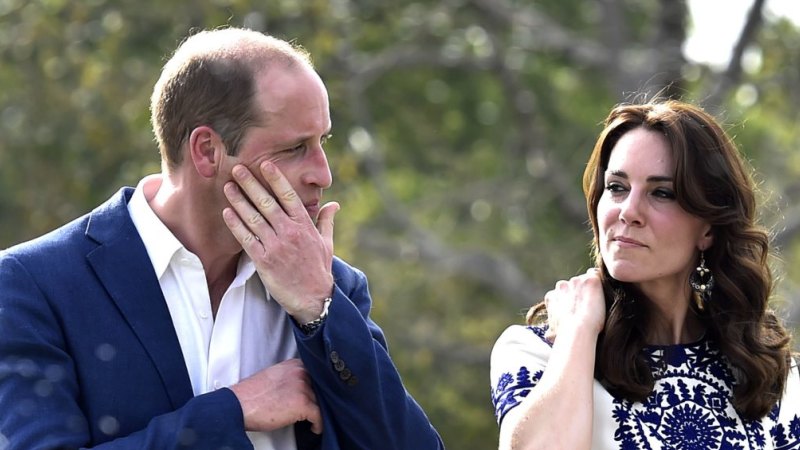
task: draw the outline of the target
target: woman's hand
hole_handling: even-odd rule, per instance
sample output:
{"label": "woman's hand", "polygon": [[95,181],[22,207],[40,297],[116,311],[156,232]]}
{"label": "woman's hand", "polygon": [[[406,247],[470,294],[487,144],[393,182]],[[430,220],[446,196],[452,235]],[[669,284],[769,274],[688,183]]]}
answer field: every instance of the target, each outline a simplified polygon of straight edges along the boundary
{"label": "woman's hand", "polygon": [[544,299],[547,310],[548,328],[545,337],[549,342],[554,343],[557,333],[578,328],[585,330],[593,330],[597,335],[602,331],[605,321],[605,300],[599,270],[591,267],[586,273],[573,277],[567,281],[561,280],[557,282],[554,289],[547,292]]}
{"label": "woman's hand", "polygon": [[[564,448],[574,450],[589,450],[592,443],[594,403],[594,371],[597,339],[604,326],[605,318],[605,300],[599,272],[595,269],[590,269],[584,274],[560,281],[545,296],[549,328],[545,336],[553,345],[543,374],[538,383],[520,405],[507,412],[500,425],[500,450],[519,450]],[[560,338],[555,342],[556,333]]]}

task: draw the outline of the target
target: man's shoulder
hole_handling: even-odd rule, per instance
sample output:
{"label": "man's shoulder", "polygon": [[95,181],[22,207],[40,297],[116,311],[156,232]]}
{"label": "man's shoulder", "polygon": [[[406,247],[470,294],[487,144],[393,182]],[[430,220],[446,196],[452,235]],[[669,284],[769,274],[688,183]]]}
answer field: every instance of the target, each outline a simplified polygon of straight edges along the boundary
{"label": "man's shoulder", "polygon": [[85,214],[44,234],[26,241],[16,244],[0,252],[3,257],[8,256],[13,256],[19,258],[24,258],[32,255],[56,251],[71,241],[73,236],[83,234],[85,230],[88,219],[88,214]]}
{"label": "man's shoulder", "polygon": [[85,246],[81,244],[88,241],[88,231],[93,220],[96,224],[98,218],[115,208],[119,211],[120,205],[124,205],[125,190],[121,190],[105,202],[94,209],[42,235],[14,245],[6,249],[0,251],[0,258],[10,257],[24,261],[44,258],[55,263],[66,263],[63,259],[69,252]]}

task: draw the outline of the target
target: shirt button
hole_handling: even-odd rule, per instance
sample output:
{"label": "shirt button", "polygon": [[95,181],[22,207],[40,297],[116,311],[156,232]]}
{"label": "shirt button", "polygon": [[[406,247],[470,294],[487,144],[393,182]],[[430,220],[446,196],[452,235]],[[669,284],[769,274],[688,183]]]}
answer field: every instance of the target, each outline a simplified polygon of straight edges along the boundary
{"label": "shirt button", "polygon": [[221,382],[217,380],[215,380],[213,384],[214,385],[214,389],[220,389],[222,386]]}
{"label": "shirt button", "polygon": [[199,312],[199,314],[202,319],[206,319],[208,318],[208,314],[207,311],[203,310]]}

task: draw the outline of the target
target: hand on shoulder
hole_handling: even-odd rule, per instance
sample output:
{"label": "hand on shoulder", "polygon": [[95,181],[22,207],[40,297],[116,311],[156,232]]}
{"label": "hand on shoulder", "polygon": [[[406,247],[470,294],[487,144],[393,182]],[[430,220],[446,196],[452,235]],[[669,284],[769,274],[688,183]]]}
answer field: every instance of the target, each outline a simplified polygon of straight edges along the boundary
{"label": "hand on shoulder", "polygon": [[597,335],[602,331],[605,321],[605,300],[599,271],[592,267],[583,274],[575,276],[567,280],[559,280],[553,289],[547,292],[544,299],[547,311],[548,323],[548,328],[545,336],[548,341],[554,342],[557,334],[566,332],[583,331],[591,332]]}

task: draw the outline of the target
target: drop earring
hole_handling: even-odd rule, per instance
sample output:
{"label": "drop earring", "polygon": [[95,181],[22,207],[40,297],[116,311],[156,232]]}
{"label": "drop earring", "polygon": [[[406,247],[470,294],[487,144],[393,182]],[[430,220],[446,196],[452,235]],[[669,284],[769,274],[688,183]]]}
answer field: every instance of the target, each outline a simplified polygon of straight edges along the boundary
{"label": "drop earring", "polygon": [[700,264],[690,276],[689,281],[690,285],[696,294],[697,293],[701,301],[700,305],[701,309],[710,301],[713,287],[714,285],[714,278],[706,264],[704,256],[704,251],[701,251],[700,258]]}

